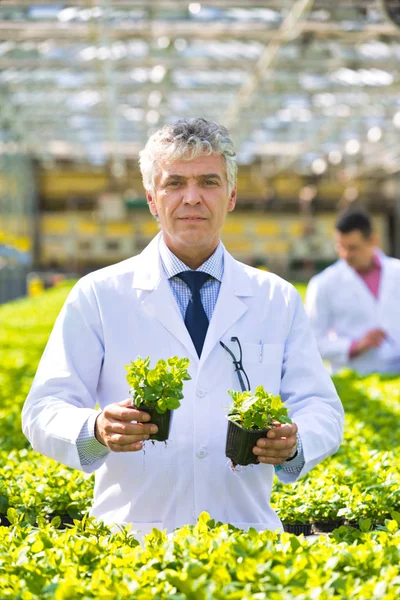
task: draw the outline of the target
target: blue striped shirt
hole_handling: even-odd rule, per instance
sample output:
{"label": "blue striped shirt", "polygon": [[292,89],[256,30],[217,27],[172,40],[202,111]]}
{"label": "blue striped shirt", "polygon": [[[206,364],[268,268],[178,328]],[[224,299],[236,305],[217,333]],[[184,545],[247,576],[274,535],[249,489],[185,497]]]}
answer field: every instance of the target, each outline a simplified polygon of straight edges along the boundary
{"label": "blue striped shirt", "polygon": [[[215,251],[197,270],[209,274],[210,278],[205,282],[200,291],[201,300],[207,316],[210,322],[217,300],[224,271],[224,247],[220,241]],[[165,274],[169,280],[170,286],[179,307],[183,320],[191,297],[190,289],[184,281],[177,276],[180,272],[192,270],[177,257],[166,245],[161,237],[159,248],[162,266]],[[77,440],[77,447],[81,464],[90,465],[109,452],[108,448],[96,440],[94,432],[95,421],[99,412],[90,416],[82,428]],[[298,449],[297,456],[289,462],[274,468],[278,470],[282,469],[288,473],[299,474],[304,465],[304,460],[300,436],[298,434]]]}
{"label": "blue striped shirt", "polygon": [[[200,289],[200,295],[204,309],[210,322],[216,304],[222,280],[224,268],[224,251],[222,243],[220,242],[213,254],[196,271],[205,272],[211,276]],[[159,247],[162,264],[165,273],[169,281],[171,289],[179,307],[183,320],[191,297],[191,293],[189,288],[185,282],[176,275],[184,271],[192,270],[169,250],[162,238],[161,238]]]}

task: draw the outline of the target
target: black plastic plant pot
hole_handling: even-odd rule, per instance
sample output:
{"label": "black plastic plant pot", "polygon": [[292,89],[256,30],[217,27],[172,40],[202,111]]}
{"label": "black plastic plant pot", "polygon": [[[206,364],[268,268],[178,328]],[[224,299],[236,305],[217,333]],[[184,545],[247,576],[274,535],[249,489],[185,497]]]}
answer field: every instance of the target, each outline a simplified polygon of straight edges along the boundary
{"label": "black plastic plant pot", "polygon": [[7,527],[11,525],[10,521],[9,521],[5,515],[0,515],[0,526],[2,526]]}
{"label": "black plastic plant pot", "polygon": [[290,533],[297,535],[303,534],[306,535],[311,535],[312,531],[312,527],[310,523],[283,523],[283,528],[285,532]]}
{"label": "black plastic plant pot", "polygon": [[75,519],[69,515],[67,514],[62,514],[53,513],[51,514],[47,515],[46,520],[49,524],[53,518],[54,519],[55,517],[59,517],[61,521],[59,526],[58,529],[63,530],[69,528],[66,526],[70,525],[74,525],[74,520],[78,520],[81,521],[83,517],[82,516],[77,519]]}
{"label": "black plastic plant pot", "polygon": [[325,533],[329,533],[333,531],[344,524],[344,521],[340,519],[336,519],[338,520],[315,521],[313,524],[313,531],[317,533],[320,532]]}
{"label": "black plastic plant pot", "polygon": [[161,414],[153,407],[147,407],[143,405],[137,408],[142,411],[146,412],[151,416],[150,422],[158,426],[158,432],[154,434],[150,434],[150,440],[159,441],[165,441],[168,439],[169,435],[171,416],[172,411],[168,409],[165,413]]}
{"label": "black plastic plant pot", "polygon": [[348,527],[352,527],[359,530],[360,529],[359,522],[355,520],[349,520],[345,519],[343,524]]}
{"label": "black plastic plant pot", "polygon": [[225,453],[228,458],[230,458],[234,466],[238,465],[245,466],[251,464],[258,464],[258,457],[251,451],[261,437],[265,437],[269,429],[263,430],[251,430],[245,429],[236,423],[228,419],[228,424]]}

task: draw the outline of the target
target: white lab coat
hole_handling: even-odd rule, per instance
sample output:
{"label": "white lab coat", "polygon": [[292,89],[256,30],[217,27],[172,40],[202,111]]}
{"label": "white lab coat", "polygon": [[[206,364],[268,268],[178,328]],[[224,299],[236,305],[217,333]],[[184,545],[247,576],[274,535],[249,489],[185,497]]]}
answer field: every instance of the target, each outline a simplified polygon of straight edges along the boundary
{"label": "white lab coat", "polygon": [[[201,511],[208,511],[215,519],[245,528],[275,529],[282,525],[269,504],[275,467],[260,464],[233,471],[225,454],[227,408],[231,402],[226,390],[239,388],[231,359],[219,343],[220,339],[235,349],[229,338],[237,335],[243,346],[243,363],[253,389],[260,384],[274,394],[281,393],[300,432],[306,461],[301,476],[338,448],[342,439],[343,410],[330,378],[323,365],[298,293],[290,284],[276,276],[241,264],[225,251],[223,280],[200,360],[197,355],[160,262],[157,236],[140,255],[83,277],[72,290],[56,322],[23,410],[23,431],[36,450],[65,464],[89,472],[96,469],[94,501],[91,513],[110,525],[132,523],[134,528],[144,533],[153,527],[172,529],[195,521]],[[189,357],[192,380],[185,383],[183,404],[173,415],[168,444],[145,442],[145,452],[109,454],[90,467],[81,467],[75,442],[84,423],[98,402],[101,408],[129,397],[125,366],[139,356],[149,356],[154,361],[172,356]],[[296,477],[280,471],[280,479],[287,482],[294,481]]]}
{"label": "white lab coat", "polygon": [[[343,260],[338,261],[311,279],[307,288],[306,301],[306,309],[315,334],[322,358],[328,361],[331,371],[336,372],[344,367],[348,367],[362,374],[377,372],[385,373],[389,372],[400,373],[400,260],[388,257],[379,251],[382,270],[378,299],[375,298],[357,272]],[[390,335],[379,348],[372,349],[353,359],[349,359],[349,351],[352,341],[361,338],[367,331],[380,327]]]}

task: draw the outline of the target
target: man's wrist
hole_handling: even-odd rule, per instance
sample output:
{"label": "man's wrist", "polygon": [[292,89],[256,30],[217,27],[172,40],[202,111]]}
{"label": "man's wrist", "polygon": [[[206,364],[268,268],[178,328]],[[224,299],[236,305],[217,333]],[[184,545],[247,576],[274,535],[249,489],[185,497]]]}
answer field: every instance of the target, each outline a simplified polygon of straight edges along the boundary
{"label": "man's wrist", "polygon": [[297,447],[295,452],[293,456],[285,461],[280,465],[274,467],[276,472],[282,471],[286,474],[293,475],[299,475],[302,470],[304,466],[305,462],[302,443],[301,438],[299,432],[297,432]]}
{"label": "man's wrist", "polygon": [[355,358],[364,352],[366,349],[361,346],[360,340],[354,340],[351,344],[349,350],[349,358]]}
{"label": "man's wrist", "polygon": [[298,457],[299,453],[299,450],[301,453],[302,449],[302,445],[300,436],[299,432],[297,432],[296,437],[296,443],[292,451],[292,452],[285,462],[289,462],[293,460]]}
{"label": "man's wrist", "polygon": [[98,441],[97,437],[95,435],[95,421],[98,415],[94,410],[83,425],[80,433],[76,442],[80,462],[82,466],[89,466],[97,462],[110,452],[107,446]]}
{"label": "man's wrist", "polygon": [[102,413],[102,411],[100,411],[97,415],[94,424],[94,435],[97,441],[103,445],[103,446],[107,447],[102,440],[100,435],[99,434],[97,425],[97,421],[99,417]]}
{"label": "man's wrist", "polygon": [[298,453],[298,443],[296,439],[296,443],[292,452],[286,460],[285,462],[288,462],[292,460],[297,457]]}

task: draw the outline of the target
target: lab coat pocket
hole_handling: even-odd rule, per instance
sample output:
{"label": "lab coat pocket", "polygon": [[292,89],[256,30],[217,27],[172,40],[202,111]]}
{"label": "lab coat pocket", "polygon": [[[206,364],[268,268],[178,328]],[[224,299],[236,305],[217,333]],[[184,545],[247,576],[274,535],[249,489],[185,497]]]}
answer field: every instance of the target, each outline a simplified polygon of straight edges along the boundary
{"label": "lab coat pocket", "polygon": [[284,343],[274,343],[270,344],[258,343],[259,344],[251,343],[242,343],[243,360],[243,364],[248,363],[246,362],[265,364],[281,364],[283,359]]}
{"label": "lab coat pocket", "polygon": [[260,344],[248,343],[242,343],[243,357],[243,365],[250,381],[251,390],[262,384],[268,393],[279,394],[283,359],[284,347],[283,343]]}

